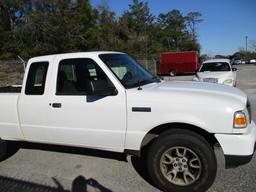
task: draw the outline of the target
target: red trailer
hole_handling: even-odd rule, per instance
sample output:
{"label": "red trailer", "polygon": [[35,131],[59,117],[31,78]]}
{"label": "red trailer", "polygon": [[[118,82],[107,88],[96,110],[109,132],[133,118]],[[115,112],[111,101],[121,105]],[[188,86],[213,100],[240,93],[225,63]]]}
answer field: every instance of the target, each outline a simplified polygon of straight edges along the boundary
{"label": "red trailer", "polygon": [[161,54],[161,58],[160,69],[161,75],[167,75],[174,76],[177,74],[185,74],[192,73],[194,74],[197,69],[199,69],[200,66],[198,52],[196,51],[191,51],[189,52],[166,52]]}

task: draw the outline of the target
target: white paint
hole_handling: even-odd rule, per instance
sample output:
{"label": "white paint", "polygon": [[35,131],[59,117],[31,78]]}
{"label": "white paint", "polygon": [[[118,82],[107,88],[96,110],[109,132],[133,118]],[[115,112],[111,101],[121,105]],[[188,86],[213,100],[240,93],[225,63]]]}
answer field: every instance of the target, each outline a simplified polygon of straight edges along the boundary
{"label": "white paint", "polygon": [[[246,108],[247,96],[241,91],[230,86],[210,83],[173,81],[147,84],[148,85],[141,86],[142,90],[136,88],[130,89],[125,89],[119,81],[103,62],[99,59],[98,55],[102,53],[114,53],[112,52],[90,52],[86,53],[76,53],[45,56],[33,58],[29,60],[24,78],[23,86],[21,94],[0,94],[0,104],[1,108],[0,115],[0,138],[10,140],[20,140],[85,147],[122,152],[126,149],[140,150],[142,140],[151,129],[160,125],[170,123],[184,123],[193,125],[215,135],[223,149],[225,154],[240,155],[250,155],[255,142],[256,136],[255,125],[253,122],[243,129],[233,129],[233,118],[236,111],[243,110],[248,115]],[[94,101],[89,101],[87,96],[56,96],[56,84],[58,65],[61,60],[69,58],[91,58],[100,66],[112,82],[118,91],[118,95],[105,97]],[[49,65],[44,95],[25,95],[24,91],[28,70],[31,64],[40,61],[49,61]],[[151,108],[151,112],[132,112],[132,107],[144,107]],[[63,108],[52,108],[51,103],[61,103]]]}

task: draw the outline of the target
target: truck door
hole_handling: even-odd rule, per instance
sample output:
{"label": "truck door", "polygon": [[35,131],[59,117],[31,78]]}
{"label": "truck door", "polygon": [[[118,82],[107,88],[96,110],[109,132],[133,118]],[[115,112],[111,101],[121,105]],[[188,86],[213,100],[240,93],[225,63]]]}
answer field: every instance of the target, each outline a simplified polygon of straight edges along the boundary
{"label": "truck door", "polygon": [[[44,105],[48,107],[39,118],[38,116],[39,122],[35,125],[26,127],[24,130],[25,137],[31,140],[68,145],[81,146],[108,149],[118,151],[122,151],[124,146],[126,127],[126,104],[125,91],[119,90],[115,94],[107,96],[89,96],[89,94],[92,90],[92,85],[100,87],[101,86],[114,86],[106,74],[95,61],[89,58],[67,58],[55,57],[55,65],[52,71],[52,77],[49,83],[51,95],[44,98]],[[41,102],[39,97],[38,100],[34,105]],[[30,115],[37,112],[29,111]]]}

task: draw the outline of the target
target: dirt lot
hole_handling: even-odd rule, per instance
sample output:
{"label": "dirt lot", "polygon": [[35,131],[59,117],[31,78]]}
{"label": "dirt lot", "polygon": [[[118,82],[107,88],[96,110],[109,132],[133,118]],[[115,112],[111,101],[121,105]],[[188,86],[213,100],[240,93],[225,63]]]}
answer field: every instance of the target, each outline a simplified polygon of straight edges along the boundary
{"label": "dirt lot", "polygon": [[[123,155],[92,150],[68,148],[52,146],[32,145],[25,145],[23,149],[19,150],[16,154],[5,161],[0,163],[0,191],[11,191],[27,192],[34,191],[49,192],[53,191],[94,192],[98,191],[105,192],[115,191],[116,192],[154,192],[158,190],[148,182],[148,179],[144,172],[143,165],[138,159],[129,157],[126,159]],[[215,182],[208,192],[242,192],[255,191],[256,187],[256,157],[247,165],[232,169],[224,170],[224,164],[221,150],[216,149],[216,151],[219,167],[217,177]],[[238,79],[237,86],[248,94],[252,103],[253,119],[256,120],[256,65],[245,65],[243,66],[238,66]],[[191,80],[193,76],[180,76],[170,79],[187,80]]]}

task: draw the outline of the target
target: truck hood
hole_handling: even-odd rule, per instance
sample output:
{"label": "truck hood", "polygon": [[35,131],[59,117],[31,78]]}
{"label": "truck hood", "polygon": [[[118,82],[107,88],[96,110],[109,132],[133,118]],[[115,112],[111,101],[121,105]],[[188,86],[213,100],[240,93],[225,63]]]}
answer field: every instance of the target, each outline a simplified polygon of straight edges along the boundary
{"label": "truck hood", "polygon": [[217,95],[223,98],[227,99],[231,97],[236,99],[243,103],[246,103],[247,99],[247,97],[245,93],[238,89],[233,87],[221,84],[209,83],[204,82],[184,81],[162,81],[161,83],[155,84],[157,85],[151,87],[154,91],[167,92],[178,93],[182,92],[182,94],[196,94],[200,95],[205,94],[209,96],[215,97]]}
{"label": "truck hood", "polygon": [[[232,133],[233,129],[233,121],[234,113],[245,109],[246,107],[247,96],[243,92],[236,88],[220,84],[209,83],[188,81],[162,81],[158,83],[152,83],[147,85],[141,86],[142,89],[135,88],[127,90],[127,105],[128,109],[138,108],[141,109],[150,109],[151,112],[146,114],[135,112],[128,113],[128,120],[142,118],[143,124],[150,128],[153,125],[158,126],[164,123],[181,122],[194,125],[203,128],[209,132],[214,133]],[[136,125],[131,125],[131,127],[136,127]]]}

